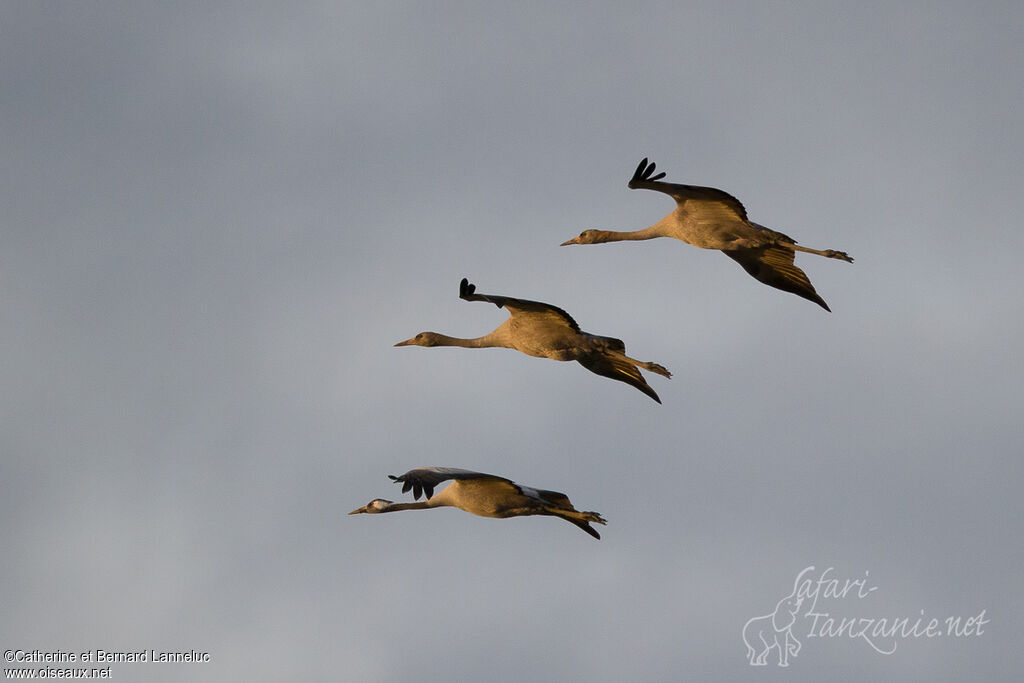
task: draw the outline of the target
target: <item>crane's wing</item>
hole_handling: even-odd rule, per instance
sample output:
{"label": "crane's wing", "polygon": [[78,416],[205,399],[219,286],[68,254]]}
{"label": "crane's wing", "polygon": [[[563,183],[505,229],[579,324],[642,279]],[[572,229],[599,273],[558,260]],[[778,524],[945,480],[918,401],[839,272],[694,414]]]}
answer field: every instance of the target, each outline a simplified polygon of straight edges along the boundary
{"label": "crane's wing", "polygon": [[545,303],[495,295],[477,294],[475,285],[469,283],[468,279],[463,278],[460,284],[460,298],[467,301],[481,301],[491,303],[499,307],[508,310],[511,316],[528,316],[534,318],[542,318],[547,322],[567,327],[576,332],[582,331],[574,319],[565,311],[558,307]]}
{"label": "crane's wing", "polygon": [[435,487],[442,482],[450,480],[485,479],[507,482],[513,484],[510,480],[493,475],[456,468],[440,467],[422,467],[411,470],[400,476],[388,475],[393,481],[403,483],[402,493],[406,493],[412,488],[414,495],[414,499],[418,500],[422,493],[426,493],[426,498],[432,498]]}
{"label": "crane's wing", "polygon": [[664,172],[652,176],[656,166],[645,157],[640,163],[627,186],[632,189],[646,189],[658,191],[672,196],[680,208],[703,222],[715,222],[725,220],[748,220],[745,209],[739,200],[726,192],[715,188],[658,182],[659,179],[665,176]]}
{"label": "crane's wing", "polygon": [[748,249],[724,250],[724,253],[743,267],[746,272],[759,281],[772,287],[795,294],[816,303],[829,312],[829,307],[816,291],[805,272],[794,264],[795,253],[792,249],[776,245]]}
{"label": "crane's wing", "polygon": [[620,354],[613,353],[609,354],[595,353],[576,359],[578,362],[593,373],[629,384],[646,394],[660,404],[660,399],[655,391],[651,388],[642,375],[638,367]]}

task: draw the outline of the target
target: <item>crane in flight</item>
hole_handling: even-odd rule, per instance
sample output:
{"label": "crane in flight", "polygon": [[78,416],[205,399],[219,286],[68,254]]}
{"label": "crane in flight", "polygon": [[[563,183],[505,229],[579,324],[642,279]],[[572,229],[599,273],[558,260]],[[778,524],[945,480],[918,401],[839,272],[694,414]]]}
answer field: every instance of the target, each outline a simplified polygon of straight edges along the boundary
{"label": "crane in flight", "polygon": [[563,361],[576,361],[594,373],[629,384],[661,403],[660,399],[641,374],[639,367],[668,378],[672,374],[659,364],[637,360],[625,355],[625,343],[619,339],[585,333],[567,312],[553,305],[503,296],[478,294],[474,285],[464,278],[460,284],[460,296],[463,300],[487,302],[508,310],[511,316],[490,333],[480,337],[467,339],[452,337],[434,332],[421,332],[412,338],[395,344],[395,346],[455,346],[469,348],[482,348],[497,347],[514,349],[531,356]]}
{"label": "crane in flight", "polygon": [[817,294],[806,273],[794,264],[795,252],[800,251],[853,263],[853,258],[841,251],[812,249],[798,245],[791,237],[750,221],[740,201],[724,191],[714,188],[659,182],[666,174],[662,172],[654,175],[656,165],[643,158],[628,184],[628,188],[653,190],[670,195],[677,203],[675,210],[649,228],[625,232],[590,229],[565,242],[561,246],[671,237],[701,248],[720,250],[741,265],[746,272],[762,283],[807,299],[830,311],[825,301]]}
{"label": "crane in flight", "polygon": [[[603,525],[607,522],[596,512],[576,510],[566,495],[558,492],[522,486],[506,478],[457,468],[439,467],[423,467],[411,470],[400,476],[388,475],[391,480],[403,484],[403,494],[413,489],[415,502],[397,503],[383,499],[376,499],[348,514],[374,514],[406,510],[430,509],[440,507],[454,507],[479,516],[495,518],[536,515],[546,515],[559,517],[577,526],[595,538],[600,539],[599,533],[591,526],[591,522]],[[449,480],[453,482],[435,494],[435,486]],[[426,493],[426,500],[418,501],[422,493]]]}

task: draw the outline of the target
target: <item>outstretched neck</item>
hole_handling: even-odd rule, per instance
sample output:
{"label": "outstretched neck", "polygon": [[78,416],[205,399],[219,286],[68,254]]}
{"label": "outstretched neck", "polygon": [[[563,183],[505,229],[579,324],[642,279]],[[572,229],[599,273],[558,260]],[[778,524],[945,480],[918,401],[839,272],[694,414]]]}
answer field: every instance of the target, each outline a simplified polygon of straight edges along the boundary
{"label": "outstretched neck", "polygon": [[472,338],[463,338],[453,337],[441,334],[435,334],[435,345],[440,346],[448,346],[470,348],[509,347],[507,341],[500,328],[482,337]]}
{"label": "outstretched neck", "polygon": [[663,219],[650,227],[634,231],[622,231],[600,230],[594,242],[635,241],[646,240],[668,236],[667,226],[667,220]]}
{"label": "outstretched neck", "polygon": [[405,510],[413,510],[428,509],[440,506],[432,502],[432,498],[427,500],[414,502],[402,503],[392,503],[381,512],[389,512]]}

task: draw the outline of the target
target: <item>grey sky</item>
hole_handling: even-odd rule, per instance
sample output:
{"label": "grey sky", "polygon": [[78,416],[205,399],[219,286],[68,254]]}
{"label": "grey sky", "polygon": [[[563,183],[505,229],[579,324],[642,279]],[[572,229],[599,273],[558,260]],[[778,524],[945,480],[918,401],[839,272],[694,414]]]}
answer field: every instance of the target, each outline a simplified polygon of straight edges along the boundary
{"label": "grey sky", "polygon": [[[208,650],[209,664],[113,664],[114,680],[899,680],[1007,680],[1020,672],[1022,521],[1021,233],[1017,217],[1024,180],[1022,5],[994,3],[606,3],[263,4],[7,3],[0,11],[3,245],[0,255],[2,585],[5,589],[0,645],[6,650]],[[668,197],[625,187],[643,155],[676,181],[724,188],[742,200],[751,218],[814,247],[847,250],[857,263],[797,258],[834,312],[756,283],[723,255],[670,241],[558,248],[583,228],[645,228],[673,208]],[[423,329],[474,337],[497,327],[505,312],[457,299],[464,275],[485,292],[547,301],[567,309],[587,331],[624,338],[632,356],[665,364],[674,378],[649,377],[665,405],[578,367],[499,350],[392,348]],[[807,565],[878,586],[869,597],[818,604],[838,617],[988,616],[981,637],[906,638],[890,656],[848,638],[807,638],[808,616],[792,630],[803,646],[788,668],[748,666],[741,632],[748,619],[770,612]],[[607,517],[599,543],[556,518],[488,520],[449,510],[356,518],[344,514],[376,497],[404,499],[387,477],[424,464],[469,468],[568,493],[577,506]]]}

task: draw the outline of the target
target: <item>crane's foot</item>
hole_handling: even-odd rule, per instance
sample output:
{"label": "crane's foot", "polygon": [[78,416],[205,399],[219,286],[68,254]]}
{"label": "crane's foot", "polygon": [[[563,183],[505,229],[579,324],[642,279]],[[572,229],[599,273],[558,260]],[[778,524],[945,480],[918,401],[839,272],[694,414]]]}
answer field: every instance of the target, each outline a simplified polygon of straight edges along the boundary
{"label": "crane's foot", "polygon": [[831,250],[825,250],[824,254],[826,257],[838,259],[846,261],[846,262],[853,263],[854,259],[846,253],[841,251]]}
{"label": "crane's foot", "polygon": [[650,371],[668,378],[671,378],[671,373],[666,368],[659,364],[650,362],[644,364],[641,366]]}
{"label": "crane's foot", "polygon": [[606,520],[599,514],[595,512],[590,511],[586,511],[581,513],[586,521],[600,524],[605,525],[607,524]]}

